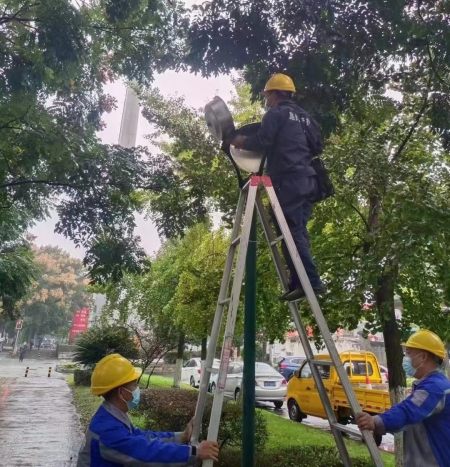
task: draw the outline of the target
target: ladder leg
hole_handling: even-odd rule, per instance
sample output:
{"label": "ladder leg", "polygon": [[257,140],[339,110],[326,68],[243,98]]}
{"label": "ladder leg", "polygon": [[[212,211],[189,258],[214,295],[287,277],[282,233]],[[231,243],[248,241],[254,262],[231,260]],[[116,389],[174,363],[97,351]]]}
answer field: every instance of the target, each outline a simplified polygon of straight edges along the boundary
{"label": "ladder leg", "polygon": [[[258,186],[256,181],[254,185],[250,184],[242,227],[240,245],[236,265],[227,317],[224,339],[224,344],[222,349],[221,360],[218,377],[218,382],[213,401],[207,439],[216,441],[218,436],[219,427],[224,398],[224,392],[232,346],[235,326],[245,268],[246,259],[253,214],[254,212],[256,195]],[[213,460],[205,460],[202,467],[213,467]]]}
{"label": "ladder leg", "polygon": [[[266,191],[273,211],[283,236],[287,248],[291,257],[315,319],[325,343],[331,359],[335,367],[341,383],[345,392],[350,406],[354,415],[361,412],[361,408],[349,380],[331,336],[329,329],[311,285],[303,265],[284,216],[283,212],[277,198],[269,177],[266,177],[266,181],[264,185]],[[383,466],[380,453],[371,432],[365,430],[362,433],[363,438],[374,462],[376,467]]]}
{"label": "ladder leg", "polygon": [[224,309],[227,303],[226,299],[228,291],[237,245],[233,240],[237,238],[241,227],[244,207],[247,196],[247,192],[241,191],[236,211],[231,237],[232,240],[228,251],[218,299],[210,336],[207,348],[207,355],[201,378],[193,425],[193,431],[191,437],[191,442],[195,444],[199,439],[204,412],[207,398],[208,388],[216,350]]}
{"label": "ladder leg", "polygon": [[[322,402],[326,411],[328,420],[330,421],[330,427],[336,443],[342,461],[345,467],[351,467],[351,461],[341,432],[334,427],[337,421],[321,377],[315,365],[310,364],[310,368]],[[269,214],[265,210],[260,196],[258,196],[256,202],[258,213],[267,241],[271,248],[271,253],[279,279],[285,290],[288,285],[288,281],[287,274],[282,261],[280,253],[274,242],[275,236],[270,226]],[[290,302],[289,306],[293,320],[298,331],[308,362],[312,361],[314,357],[305,329],[301,321],[297,306],[294,302]]]}

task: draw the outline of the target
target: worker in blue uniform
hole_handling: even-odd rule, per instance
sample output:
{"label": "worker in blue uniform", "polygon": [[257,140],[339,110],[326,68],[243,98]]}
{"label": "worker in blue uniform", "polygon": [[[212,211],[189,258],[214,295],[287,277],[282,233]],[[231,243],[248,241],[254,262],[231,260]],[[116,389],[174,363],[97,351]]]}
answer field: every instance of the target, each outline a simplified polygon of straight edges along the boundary
{"label": "worker in blue uniform", "polygon": [[[280,204],[314,292],[318,295],[326,291],[318,273],[311,253],[307,225],[312,213],[313,199],[317,188],[316,173],[311,164],[311,160],[322,152],[322,142],[319,127],[309,114],[293,102],[292,97],[296,90],[292,79],[285,74],[277,73],[268,80],[263,92],[268,110],[262,120],[259,130],[253,136],[235,135],[230,142],[235,147],[262,153],[267,157],[266,173],[270,176]],[[304,292],[287,249],[283,243],[283,252],[290,271],[289,290],[281,298],[290,301],[297,300],[305,296]]]}
{"label": "worker in blue uniform", "polygon": [[134,368],[131,362],[118,354],[110,354],[99,361],[96,365],[92,375],[91,384],[91,392],[96,395],[103,396],[104,401],[93,417],[87,430],[85,442],[80,452],[77,467],[112,467],[123,466],[178,467],[194,465],[200,460],[210,459],[214,460],[218,459],[219,448],[217,443],[212,441],[203,441],[197,446],[189,445],[193,425],[189,423],[184,432],[165,432],[143,431],[134,427],[127,414],[128,410],[138,406],[140,397],[138,382],[141,372]]}
{"label": "worker in blue uniform", "polygon": [[445,347],[441,339],[433,332],[426,330],[420,330],[409,338],[405,344],[405,353],[403,361],[403,367],[407,376],[416,378],[411,393],[406,399],[382,414],[373,416],[364,412],[357,414],[356,419],[358,426],[361,430],[369,430],[380,436],[388,432],[403,432],[404,467],[450,467],[450,381],[441,370],[446,351]]}

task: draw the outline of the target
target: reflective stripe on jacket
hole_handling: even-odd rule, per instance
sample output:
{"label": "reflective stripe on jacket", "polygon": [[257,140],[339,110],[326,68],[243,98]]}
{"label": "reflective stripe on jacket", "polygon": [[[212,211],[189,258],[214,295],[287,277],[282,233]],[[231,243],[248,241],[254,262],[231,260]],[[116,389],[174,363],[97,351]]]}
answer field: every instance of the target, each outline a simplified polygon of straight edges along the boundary
{"label": "reflective stripe on jacket", "polygon": [[99,408],[92,419],[86,434],[85,444],[80,451],[77,467],[108,467],[127,466],[170,467],[183,467],[195,464],[196,457],[191,455],[191,446],[181,444],[180,433],[143,431],[133,427],[127,415],[108,402],[104,402]]}

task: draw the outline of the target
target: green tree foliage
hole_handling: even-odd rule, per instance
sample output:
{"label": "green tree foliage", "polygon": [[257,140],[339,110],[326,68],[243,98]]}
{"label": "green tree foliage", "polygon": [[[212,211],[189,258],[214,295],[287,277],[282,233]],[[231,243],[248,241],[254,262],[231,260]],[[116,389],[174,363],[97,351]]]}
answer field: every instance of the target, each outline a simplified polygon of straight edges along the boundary
{"label": "green tree foliage", "polygon": [[91,328],[86,332],[80,335],[76,342],[76,349],[74,355],[74,361],[81,363],[89,367],[93,368],[100,359],[112,353],[119,353],[124,357],[132,360],[138,358],[138,349],[132,331],[125,326],[109,325],[104,326],[96,326]]}
{"label": "green tree foliage", "polygon": [[80,308],[90,305],[90,296],[86,291],[87,284],[86,273],[80,261],[71,257],[58,248],[54,247],[33,248],[34,262],[37,268],[36,279],[25,297],[18,305],[18,311],[24,320],[24,334],[30,340],[37,336],[48,334],[66,335],[70,326],[73,313]]}
{"label": "green tree foliage", "polygon": [[33,2],[26,0],[2,1],[0,8],[0,227],[18,217],[14,227],[22,232],[37,219],[45,218],[51,206],[55,207],[59,216],[57,231],[91,250],[85,264],[92,269],[92,280],[117,280],[120,276],[120,264],[107,262],[101,266],[97,263],[103,256],[99,251],[108,248],[114,238],[113,256],[131,256],[123,261],[125,271],[134,271],[141,265],[143,254],[133,236],[133,211],[139,208],[138,197],[132,196],[136,189],[148,187],[151,171],[143,161],[147,157],[142,149],[128,149],[100,144],[95,133],[103,127],[101,115],[115,107],[115,100],[103,92],[104,83],[120,77],[130,78],[144,84],[150,81],[155,71],[161,71],[174,64],[181,50],[179,28],[182,24],[181,9],[175,3],[110,0],[95,2],[52,0]]}
{"label": "green tree foliage", "polygon": [[339,112],[348,107],[356,91],[382,90],[387,83],[401,91],[426,97],[427,104],[424,110],[430,117],[430,123],[442,133],[448,144],[450,123],[449,76],[450,58],[448,12],[448,3],[443,0],[433,2],[359,1],[351,2],[340,0],[331,3],[325,0],[279,1],[255,0],[244,4],[234,0],[215,0],[194,8],[188,35],[189,53],[184,60],[193,68],[207,75],[232,69],[244,70],[246,79],[251,85],[255,95],[262,89],[265,81],[271,73],[285,70],[294,78],[300,91],[299,102],[318,118],[327,134],[337,125]]}
{"label": "green tree foliage", "polygon": [[[450,204],[449,199],[450,173],[448,169],[448,155],[425,120],[417,129],[406,145],[402,146],[405,134],[415,117],[405,101],[399,113],[399,104],[384,97],[375,96],[355,101],[350,110],[342,116],[342,130],[331,136],[324,155],[335,177],[336,197],[316,207],[312,227],[313,250],[317,256],[318,264],[330,290],[324,307],[330,328],[334,329],[340,325],[355,328],[362,317],[367,321],[367,330],[383,331],[389,367],[392,371],[391,386],[397,386],[402,381],[400,339],[406,336],[412,323],[429,328],[446,338],[450,329],[447,315],[442,312],[442,305],[449,300],[448,280],[449,258],[445,246],[449,241]],[[394,310],[394,294],[400,295],[404,308],[402,321],[396,321]],[[363,302],[373,303],[371,310],[361,313]]]}

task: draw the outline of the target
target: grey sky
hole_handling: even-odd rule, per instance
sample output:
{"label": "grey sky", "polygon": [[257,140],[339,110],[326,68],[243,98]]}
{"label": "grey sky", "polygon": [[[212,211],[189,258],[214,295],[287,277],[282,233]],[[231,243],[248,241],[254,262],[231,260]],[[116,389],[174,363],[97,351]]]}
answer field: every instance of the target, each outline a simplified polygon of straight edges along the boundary
{"label": "grey sky", "polygon": [[[170,96],[184,96],[187,104],[196,108],[201,108],[216,95],[220,95],[225,100],[229,100],[234,89],[229,76],[221,75],[207,79],[190,73],[169,71],[156,77],[154,85],[160,89],[163,95]],[[37,223],[31,232],[36,238],[36,245],[51,245],[60,247],[76,257],[83,258],[85,250],[75,247],[72,241],[59,234],[54,233],[54,227],[57,219],[54,212],[51,217],[44,221]],[[105,114],[103,118],[106,124],[106,128],[100,134],[102,141],[108,144],[117,144],[125,93],[125,86],[121,81],[107,85],[107,92],[117,98],[117,109],[109,114]],[[141,237],[142,244],[148,254],[152,254],[158,250],[160,243],[155,227],[150,220],[146,220],[143,216],[136,215],[137,227],[135,233]],[[140,116],[137,137],[137,145],[148,145],[144,136],[150,132],[150,125]]]}

